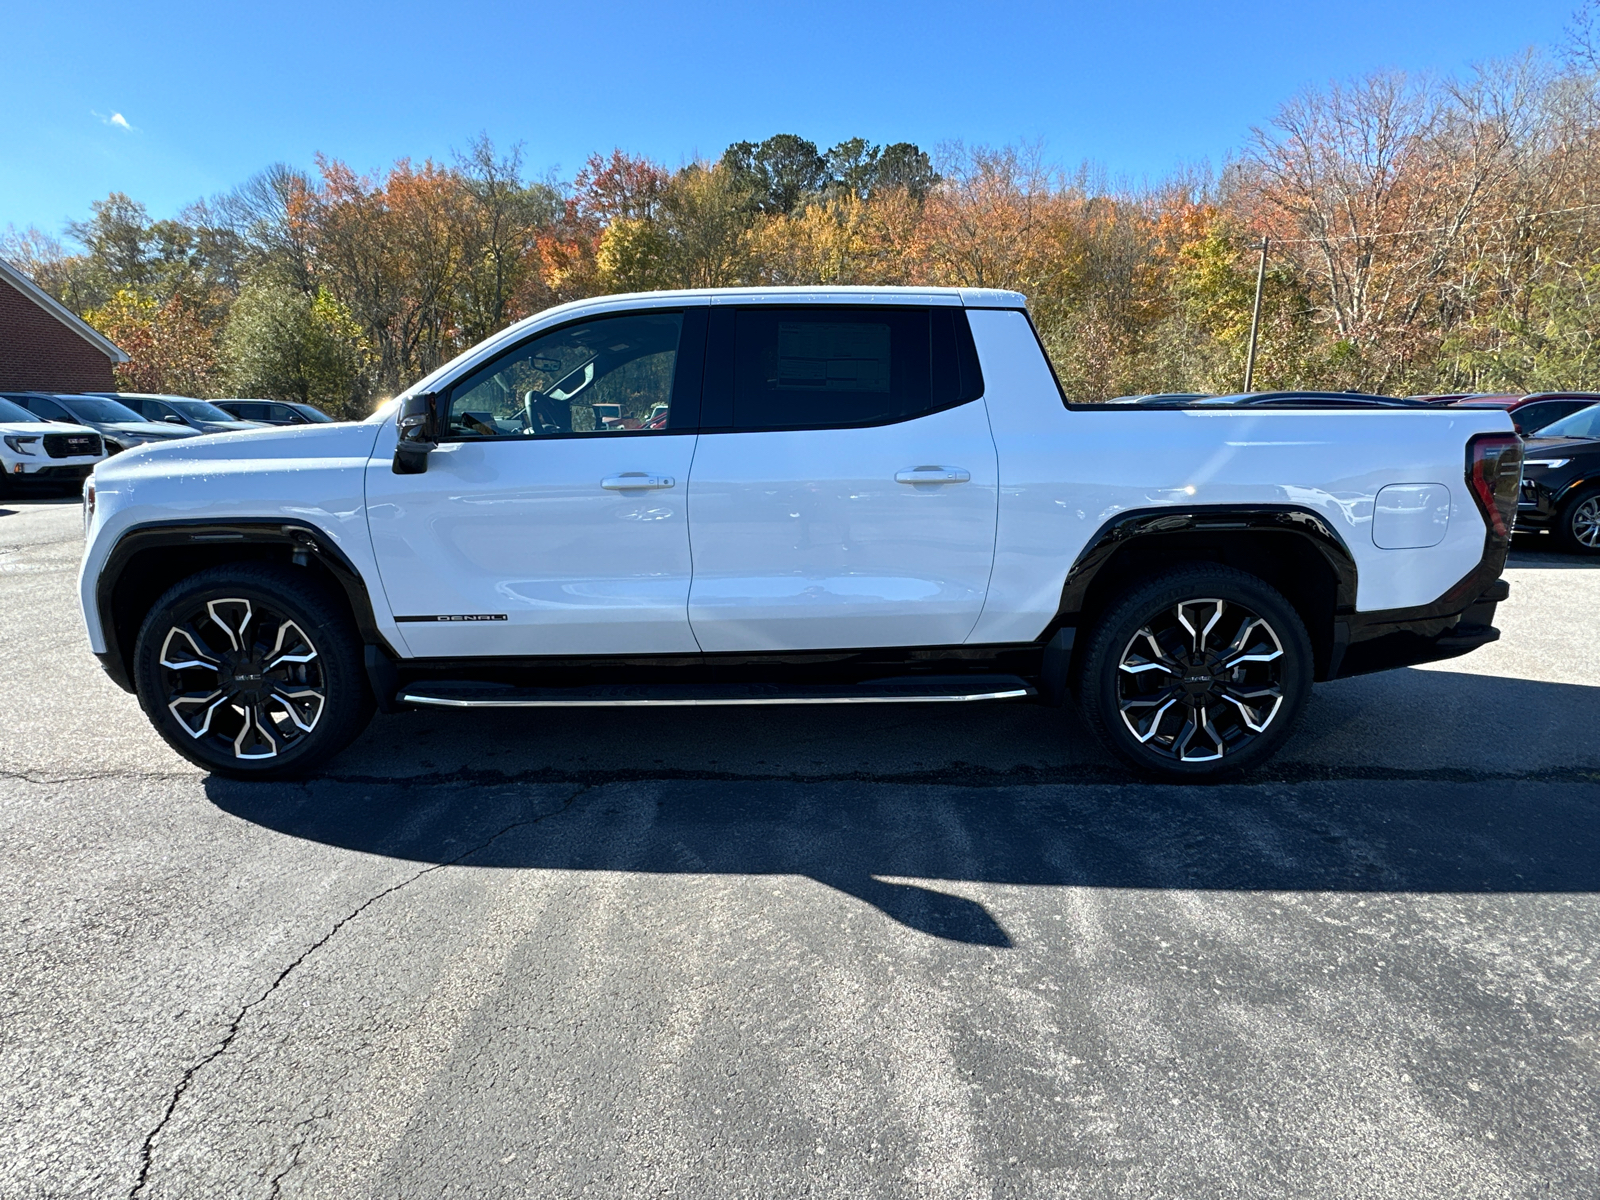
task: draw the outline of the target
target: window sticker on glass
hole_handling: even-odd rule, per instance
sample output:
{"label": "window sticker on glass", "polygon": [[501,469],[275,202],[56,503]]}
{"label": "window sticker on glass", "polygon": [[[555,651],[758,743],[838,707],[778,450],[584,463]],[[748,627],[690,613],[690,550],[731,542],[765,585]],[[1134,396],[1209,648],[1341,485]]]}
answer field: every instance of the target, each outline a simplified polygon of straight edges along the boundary
{"label": "window sticker on glass", "polygon": [[776,375],[772,385],[782,390],[816,390],[884,393],[890,392],[890,330],[888,324],[797,322],[778,323]]}

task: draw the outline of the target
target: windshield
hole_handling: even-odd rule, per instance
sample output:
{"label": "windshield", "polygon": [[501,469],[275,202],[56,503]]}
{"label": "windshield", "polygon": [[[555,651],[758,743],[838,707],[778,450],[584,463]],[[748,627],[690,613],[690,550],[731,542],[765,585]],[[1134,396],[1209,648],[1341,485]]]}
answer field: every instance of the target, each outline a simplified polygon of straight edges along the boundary
{"label": "windshield", "polygon": [[103,422],[133,422],[144,423],[146,419],[120,403],[102,398],[74,396],[59,398],[60,403],[74,415],[85,420]]}
{"label": "windshield", "polygon": [[1567,437],[1600,438],[1600,403],[1590,406],[1541,428],[1537,432],[1537,437]]}
{"label": "windshield", "polygon": [[334,419],[321,411],[309,405],[295,405],[295,410],[310,421],[316,423],[334,423]]}
{"label": "windshield", "polygon": [[174,400],[165,401],[181,413],[193,420],[213,422],[235,422],[237,418],[211,403],[198,400]]}
{"label": "windshield", "polygon": [[0,423],[44,423],[41,418],[11,401],[0,397]]}

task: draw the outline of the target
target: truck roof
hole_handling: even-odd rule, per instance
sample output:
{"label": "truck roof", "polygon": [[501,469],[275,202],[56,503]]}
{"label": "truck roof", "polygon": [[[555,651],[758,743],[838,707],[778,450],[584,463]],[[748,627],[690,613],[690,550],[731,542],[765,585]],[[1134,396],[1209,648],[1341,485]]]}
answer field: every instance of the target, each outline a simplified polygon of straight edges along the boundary
{"label": "truck roof", "polygon": [[[572,318],[631,308],[731,303],[748,304],[817,303],[908,305],[936,304],[971,308],[1025,310],[1026,298],[1022,293],[998,289],[945,287],[851,286],[750,287],[676,290],[610,294],[579,299],[537,312],[511,325],[451,359],[399,393],[396,400],[432,386],[434,381],[476,360],[485,359],[528,332]],[[380,405],[370,419],[380,419],[392,409],[392,403]]]}
{"label": "truck roof", "polygon": [[999,289],[921,286],[831,285],[804,285],[799,286],[741,287],[672,290],[602,295],[576,300],[534,315],[541,318],[551,313],[623,302],[630,303],[643,302],[666,305],[688,302],[790,302],[794,301],[868,303],[941,303],[983,308],[1026,308],[1026,298],[1022,293]]}

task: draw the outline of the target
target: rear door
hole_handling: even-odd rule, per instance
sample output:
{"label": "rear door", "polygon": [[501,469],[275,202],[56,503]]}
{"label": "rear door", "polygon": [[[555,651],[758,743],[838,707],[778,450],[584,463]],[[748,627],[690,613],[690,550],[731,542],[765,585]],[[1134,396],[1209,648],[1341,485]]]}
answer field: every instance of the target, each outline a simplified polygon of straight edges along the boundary
{"label": "rear door", "polygon": [[701,648],[708,652],[956,645],[968,637],[982,609],[993,559],[997,504],[997,462],[965,314],[959,307],[713,306],[701,431],[690,483],[690,533],[694,557],[689,620]]}

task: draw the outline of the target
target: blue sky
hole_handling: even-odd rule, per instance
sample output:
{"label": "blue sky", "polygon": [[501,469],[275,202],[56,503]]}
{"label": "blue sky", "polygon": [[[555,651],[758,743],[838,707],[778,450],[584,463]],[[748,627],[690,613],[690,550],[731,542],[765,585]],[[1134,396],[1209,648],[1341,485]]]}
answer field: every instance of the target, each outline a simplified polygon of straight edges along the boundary
{"label": "blue sky", "polygon": [[5,21],[8,49],[0,76],[0,226],[35,224],[53,233],[110,190],[126,191],[158,216],[172,215],[190,200],[226,189],[273,160],[308,166],[319,150],[370,171],[400,156],[445,158],[481,130],[503,145],[523,141],[529,167],[570,177],[590,151],[619,146],[675,165],[696,155],[715,156],[728,142],[794,131],[825,146],[855,134],[877,141],[1041,142],[1050,160],[1071,166],[1088,159],[1124,178],[1158,177],[1189,162],[1220,161],[1297,89],[1378,69],[1454,72],[1473,62],[1557,44],[1577,0],[1350,0],[1346,3],[951,4],[808,1],[787,4],[479,2],[216,4],[10,0]]}

